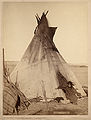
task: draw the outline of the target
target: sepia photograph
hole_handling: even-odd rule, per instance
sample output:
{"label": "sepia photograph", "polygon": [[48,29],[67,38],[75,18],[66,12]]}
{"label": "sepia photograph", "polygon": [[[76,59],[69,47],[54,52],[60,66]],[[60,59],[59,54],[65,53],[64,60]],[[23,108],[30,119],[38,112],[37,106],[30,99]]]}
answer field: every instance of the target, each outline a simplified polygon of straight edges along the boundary
{"label": "sepia photograph", "polygon": [[86,1],[80,2],[73,2],[4,2],[2,12],[2,36],[3,70],[3,111],[3,115],[17,115],[15,116],[24,115],[57,115],[88,115],[88,4]]}

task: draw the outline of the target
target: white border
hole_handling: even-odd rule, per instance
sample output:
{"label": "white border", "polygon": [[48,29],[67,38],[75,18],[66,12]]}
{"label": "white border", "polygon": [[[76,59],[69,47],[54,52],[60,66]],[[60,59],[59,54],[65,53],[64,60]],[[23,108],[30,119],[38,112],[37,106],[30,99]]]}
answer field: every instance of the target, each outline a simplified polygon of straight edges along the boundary
{"label": "white border", "polygon": [[[5,120],[9,120],[13,119],[15,120],[22,119],[20,120],[25,119],[39,119],[37,120],[42,119],[42,120],[46,119],[50,120],[51,119],[60,120],[58,119],[64,120],[68,120],[66,119],[71,120],[91,120],[91,96],[90,98],[91,92],[91,81],[90,83],[91,79],[90,81],[91,77],[91,72],[90,74],[91,68],[91,59],[90,61],[91,56],[90,51],[91,53],[91,46],[90,48],[91,42],[91,32],[90,34],[91,26],[91,17],[90,12],[91,14],[90,10],[91,12],[91,0],[1,0],[0,3],[0,91],[1,89],[0,96],[0,111],[1,113],[0,118]],[[1,98],[3,98],[2,91],[3,93],[2,87],[3,83],[2,76],[2,51],[1,51],[2,49],[1,40],[2,42],[1,38],[2,38],[1,34],[2,18],[2,14],[3,2],[88,2],[88,40],[89,38],[88,43],[89,43],[88,46],[88,85],[89,91],[89,95],[88,99],[89,97],[88,111],[88,115],[18,115],[20,116],[12,115],[3,115],[3,111],[2,107],[3,103],[3,99]]]}

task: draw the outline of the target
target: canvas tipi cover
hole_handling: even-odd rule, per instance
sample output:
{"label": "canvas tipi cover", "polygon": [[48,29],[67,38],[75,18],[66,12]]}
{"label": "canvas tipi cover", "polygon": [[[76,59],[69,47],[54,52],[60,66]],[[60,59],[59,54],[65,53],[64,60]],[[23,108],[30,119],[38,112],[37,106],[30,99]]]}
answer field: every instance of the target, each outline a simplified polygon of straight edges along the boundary
{"label": "canvas tipi cover", "polygon": [[[49,27],[48,22],[46,17],[47,13],[47,12],[42,14],[41,18],[40,19],[38,15],[36,15],[37,22],[38,24],[34,32],[34,36],[32,40],[24,54],[21,60],[14,70],[11,74],[10,76],[13,83],[15,83],[17,74],[18,71],[18,79],[17,79],[19,86],[20,90],[29,98],[33,98],[37,96],[45,97],[44,96],[44,91],[48,100],[49,99],[57,97],[64,97],[64,99],[68,98],[64,95],[66,94],[64,90],[62,89],[65,88],[67,86],[67,82],[70,81],[74,84],[74,88],[77,92],[81,94],[81,96],[85,96],[85,93],[80,84],[71,70],[69,66],[60,54],[53,41],[53,37],[57,28],[58,27]],[[56,89],[59,87],[60,87],[60,89]]]}
{"label": "canvas tipi cover", "polygon": [[4,82],[3,86],[4,84],[3,91],[3,114],[6,115],[17,114],[15,110],[15,106],[17,101],[17,96],[19,96],[21,101],[20,104],[20,109],[22,110],[27,108],[27,104],[28,102],[26,97],[13,83],[8,80],[7,76],[3,75],[3,84]]}

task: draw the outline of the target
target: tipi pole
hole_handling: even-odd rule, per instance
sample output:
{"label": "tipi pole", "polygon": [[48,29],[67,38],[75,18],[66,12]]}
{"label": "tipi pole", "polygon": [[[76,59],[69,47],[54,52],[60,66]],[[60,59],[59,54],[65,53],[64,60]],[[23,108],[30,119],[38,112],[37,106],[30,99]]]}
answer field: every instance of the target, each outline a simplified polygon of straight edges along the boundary
{"label": "tipi pole", "polygon": [[[5,56],[4,47],[3,49],[3,74],[7,76],[7,79],[10,80],[9,70],[9,67],[7,70],[7,63],[5,67]],[[8,78],[9,78],[9,79],[8,79]]]}
{"label": "tipi pole", "polygon": [[18,70],[17,72],[16,78],[16,82],[17,84],[18,74]]}
{"label": "tipi pole", "polygon": [[4,58],[4,47],[3,50],[3,71],[5,75],[5,66],[4,61],[5,63]]}

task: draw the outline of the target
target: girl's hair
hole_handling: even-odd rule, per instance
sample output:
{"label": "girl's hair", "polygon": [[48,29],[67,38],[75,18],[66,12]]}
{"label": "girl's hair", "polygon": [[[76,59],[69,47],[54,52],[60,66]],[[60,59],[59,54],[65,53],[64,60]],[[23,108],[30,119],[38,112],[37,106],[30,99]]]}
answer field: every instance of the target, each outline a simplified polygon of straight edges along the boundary
{"label": "girl's hair", "polygon": [[69,81],[68,82],[67,84],[71,84],[69,85],[74,86],[73,82]]}

